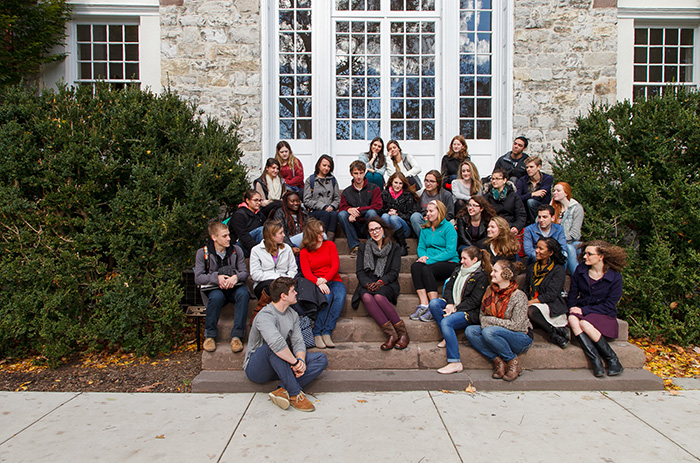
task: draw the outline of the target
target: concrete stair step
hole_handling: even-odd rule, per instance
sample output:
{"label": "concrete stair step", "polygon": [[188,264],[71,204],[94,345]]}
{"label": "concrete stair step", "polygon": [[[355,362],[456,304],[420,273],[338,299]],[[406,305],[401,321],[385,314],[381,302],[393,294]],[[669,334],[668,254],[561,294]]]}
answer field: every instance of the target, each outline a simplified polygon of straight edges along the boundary
{"label": "concrete stair step", "polygon": [[[337,347],[332,349],[323,349],[311,348],[309,352],[322,352],[328,356],[330,370],[366,370],[389,369],[397,370],[414,369],[438,369],[446,364],[445,350],[437,347],[437,342],[411,342],[405,350],[382,351],[379,347],[383,341],[371,342],[340,342],[335,339]],[[537,369],[588,369],[588,362],[582,350],[577,345],[570,345],[564,350],[550,343],[537,341],[528,351],[519,357],[524,368]],[[217,350],[211,353],[203,351],[202,362],[202,370],[241,370],[245,353],[232,354],[228,343],[217,343]],[[624,367],[630,369],[643,368],[645,361],[645,354],[640,348],[627,342],[615,342],[610,343]],[[491,363],[472,348],[460,342],[460,356],[465,369],[491,369]]]}
{"label": "concrete stair step", "polygon": [[[340,261],[339,274],[355,274],[356,270],[356,257],[352,257],[349,255],[345,255],[341,253],[339,257]],[[401,257],[401,268],[400,273],[411,275],[410,274],[411,265],[417,260],[417,255],[414,254]]]}
{"label": "concrete stair step", "polygon": [[[333,240],[336,245],[339,254],[342,255],[349,254],[350,250],[347,242],[347,238],[343,237],[338,237],[336,234],[336,238]],[[406,241],[409,248],[409,253],[415,254],[418,244],[418,238],[407,238]],[[359,239],[362,243],[366,242],[366,239]]]}
{"label": "concrete stair step", "polygon": [[[462,372],[450,375],[442,375],[433,370],[328,370],[306,388],[306,392],[312,393],[327,392],[345,392],[410,391],[420,390],[437,391],[443,390],[463,392],[469,385],[473,385],[478,393],[490,391],[550,391],[557,390],[578,391],[589,390],[612,391],[640,391],[663,390],[663,383],[662,379],[641,368],[636,369],[628,368],[621,375],[614,377],[595,378],[588,369],[549,369],[525,370],[516,381],[510,382],[492,379],[490,370],[474,370],[466,369]],[[192,381],[192,393],[207,393],[260,392],[266,394],[278,387],[278,382],[274,381],[262,384],[255,383],[247,379],[243,371],[203,371]]]}

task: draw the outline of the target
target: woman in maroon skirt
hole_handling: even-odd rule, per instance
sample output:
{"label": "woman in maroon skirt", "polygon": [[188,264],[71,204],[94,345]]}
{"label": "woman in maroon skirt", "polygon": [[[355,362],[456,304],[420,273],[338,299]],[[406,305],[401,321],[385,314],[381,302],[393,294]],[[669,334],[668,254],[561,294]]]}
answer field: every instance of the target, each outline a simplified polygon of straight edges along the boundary
{"label": "woman in maroon skirt", "polygon": [[582,349],[593,365],[593,371],[596,378],[606,375],[601,355],[607,364],[609,376],[619,375],[624,370],[618,358],[605,338],[615,339],[618,335],[617,304],[622,296],[623,286],[621,271],[626,263],[626,254],[621,248],[602,241],[593,241],[583,245],[582,263],[578,265],[572,276],[568,298],[569,314],[568,319],[572,332],[579,339]]}

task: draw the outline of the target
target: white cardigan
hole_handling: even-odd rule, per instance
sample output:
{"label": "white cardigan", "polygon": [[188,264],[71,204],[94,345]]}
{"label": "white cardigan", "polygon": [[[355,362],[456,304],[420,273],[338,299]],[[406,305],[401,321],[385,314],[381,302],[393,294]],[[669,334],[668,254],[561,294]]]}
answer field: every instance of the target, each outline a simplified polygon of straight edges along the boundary
{"label": "white cardigan", "polygon": [[[422,170],[420,165],[415,158],[415,157],[409,154],[402,154],[402,160],[401,165],[402,174],[407,178],[419,175]],[[396,172],[396,169],[391,158],[387,157],[386,179],[387,179]],[[405,163],[412,167],[408,171],[404,171]]]}
{"label": "white cardigan", "polygon": [[285,243],[283,248],[279,251],[277,261],[275,262],[272,255],[265,250],[264,241],[251,248],[250,258],[250,276],[255,286],[264,281],[278,278],[283,276],[293,278],[297,275],[298,269],[294,255],[290,246]]}

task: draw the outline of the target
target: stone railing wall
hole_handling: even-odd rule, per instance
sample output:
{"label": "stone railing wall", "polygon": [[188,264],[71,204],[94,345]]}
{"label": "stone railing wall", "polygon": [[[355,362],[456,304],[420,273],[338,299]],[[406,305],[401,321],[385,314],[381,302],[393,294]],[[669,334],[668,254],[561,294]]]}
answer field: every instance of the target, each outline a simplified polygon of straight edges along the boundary
{"label": "stone railing wall", "polygon": [[592,102],[612,103],[616,101],[617,29],[617,10],[612,2],[604,2],[589,0],[519,0],[515,2],[514,31],[514,85],[513,128],[514,136],[524,135],[531,141],[527,153],[551,160],[579,116],[587,113]]}
{"label": "stone railing wall", "polygon": [[162,83],[165,88],[169,87],[204,111],[205,115],[216,117],[222,124],[230,124],[239,117],[242,121],[240,128],[241,146],[244,155],[243,161],[253,171],[260,172],[262,131],[261,29],[260,0],[162,0],[160,9],[161,21],[161,49]]}

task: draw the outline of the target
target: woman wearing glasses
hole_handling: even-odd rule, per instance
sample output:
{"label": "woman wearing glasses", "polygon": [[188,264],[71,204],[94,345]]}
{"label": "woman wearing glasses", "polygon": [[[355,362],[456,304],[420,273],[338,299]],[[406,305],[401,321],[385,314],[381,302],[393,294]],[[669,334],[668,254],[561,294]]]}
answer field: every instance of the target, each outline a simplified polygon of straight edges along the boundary
{"label": "woman wearing glasses", "polygon": [[378,217],[369,218],[367,223],[369,239],[359,247],[356,264],[356,273],[358,284],[352,299],[352,309],[357,309],[361,300],[372,318],[376,321],[387,338],[386,342],[380,346],[382,350],[403,349],[407,347],[409,339],[405,325],[397,313],[395,307],[400,290],[398,280],[401,264],[401,249],[392,239],[393,230],[388,224]]}
{"label": "woman wearing glasses", "polygon": [[585,244],[582,263],[578,265],[572,276],[568,300],[569,313],[568,320],[573,334],[579,338],[580,344],[585,354],[592,363],[594,375],[599,378],[605,375],[605,369],[601,356],[608,365],[608,376],[614,376],[622,373],[623,368],[617,356],[605,339],[618,337],[617,304],[622,297],[623,284],[621,271],[626,264],[626,254],[621,248],[602,241],[593,241]]}

